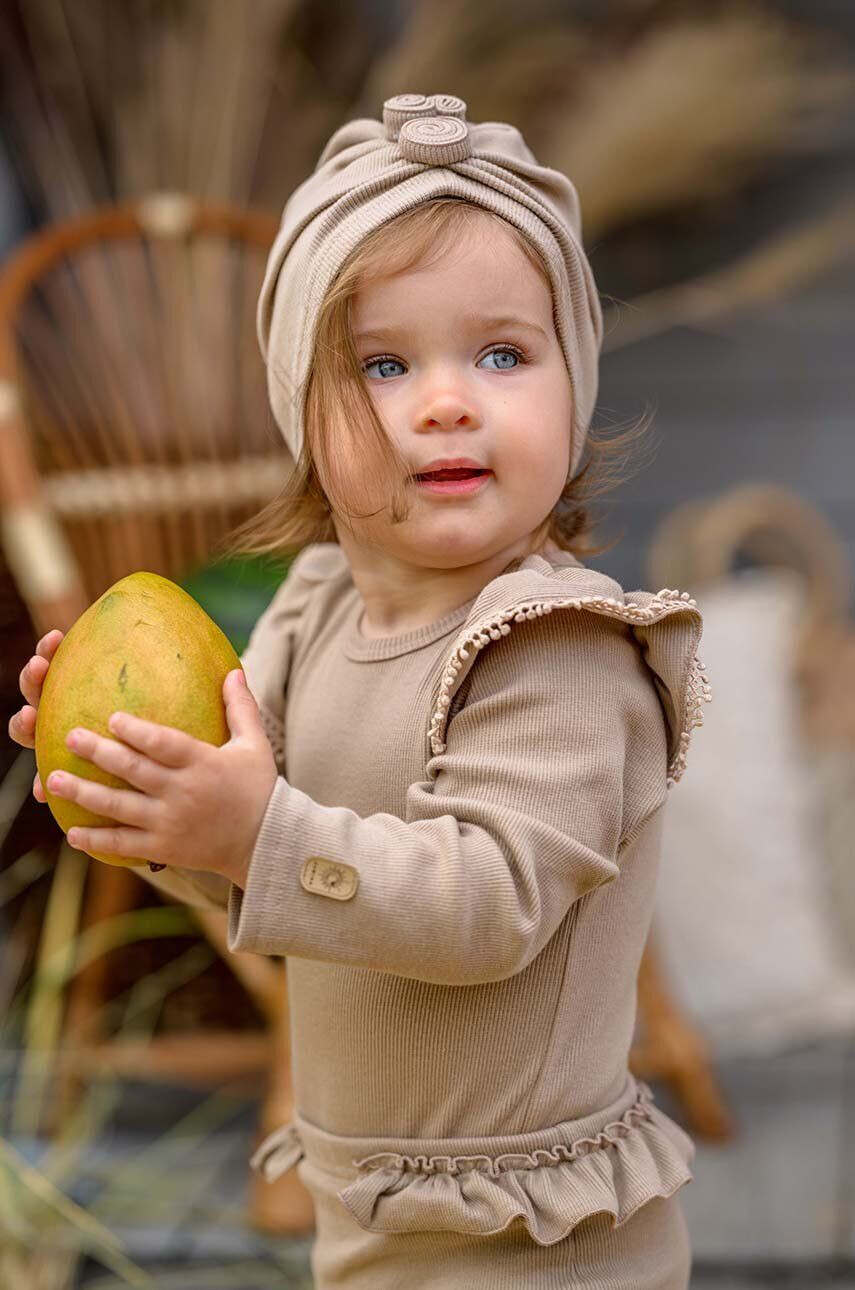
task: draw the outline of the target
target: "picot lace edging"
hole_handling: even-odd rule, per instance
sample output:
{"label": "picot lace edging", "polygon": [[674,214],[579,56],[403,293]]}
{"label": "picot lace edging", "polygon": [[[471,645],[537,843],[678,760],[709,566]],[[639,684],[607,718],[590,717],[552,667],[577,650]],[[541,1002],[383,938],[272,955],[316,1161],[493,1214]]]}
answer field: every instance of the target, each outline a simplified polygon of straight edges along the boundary
{"label": "picot lace edging", "polygon": [[[619,1120],[608,1123],[593,1137],[580,1138],[568,1144],[558,1143],[548,1148],[536,1149],[529,1153],[505,1153],[494,1157],[487,1155],[457,1156],[408,1156],[392,1152],[381,1152],[351,1161],[354,1166],[369,1171],[387,1168],[401,1169],[405,1172],[432,1173],[442,1172],[454,1174],[474,1170],[496,1176],[508,1170],[533,1169],[544,1165],[551,1166],[573,1161],[579,1157],[613,1144],[628,1135],[639,1121],[654,1119],[649,1109],[653,1099],[652,1091],[644,1082],[638,1080],[638,1094],[635,1101],[623,1114]],[[461,1171],[460,1164],[470,1167]]]}
{"label": "picot lace edging", "polygon": [[[451,690],[464,661],[469,658],[469,645],[478,650],[511,631],[511,621],[522,622],[550,613],[557,608],[584,608],[620,619],[628,623],[649,624],[687,608],[697,608],[697,603],[688,593],[666,588],[658,591],[647,607],[624,603],[609,597],[593,596],[517,603],[471,629],[462,643],[455,649],[443,675],[429,730],[431,750],[436,755],[445,751],[446,745],[441,732],[451,701]],[[685,770],[692,730],[703,724],[703,703],[712,701],[712,691],[704,665],[696,652],[692,658],[686,683],[686,698],[683,724],[677,747],[667,767],[667,788],[677,783]]]}

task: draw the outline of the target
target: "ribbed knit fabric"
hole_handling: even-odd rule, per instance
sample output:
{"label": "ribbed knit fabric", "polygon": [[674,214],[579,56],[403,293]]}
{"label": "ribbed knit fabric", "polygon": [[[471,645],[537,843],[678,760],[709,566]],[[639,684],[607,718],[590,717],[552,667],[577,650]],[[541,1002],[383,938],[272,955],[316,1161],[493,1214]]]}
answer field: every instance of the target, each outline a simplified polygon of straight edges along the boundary
{"label": "ribbed knit fabric", "polygon": [[143,874],[182,899],[227,907],[229,949],[287,956],[296,1116],[255,1153],[253,1166],[270,1179],[296,1164],[315,1201],[318,1227],[313,1259],[317,1289],[581,1287],[686,1290],[690,1250],[676,1189],[691,1178],[692,1142],[655,1104],[626,1068],[636,1014],[636,978],[652,915],[667,786],[682,774],[689,735],[709,691],[697,654],[701,625],[695,603],[673,591],[631,593],[570,557],[530,556],[440,622],[394,637],[367,640],[358,632],[362,605],[338,544],[318,544],[302,551],[252,636],[242,661],[282,769],[261,825],[244,891],[213,875]]}

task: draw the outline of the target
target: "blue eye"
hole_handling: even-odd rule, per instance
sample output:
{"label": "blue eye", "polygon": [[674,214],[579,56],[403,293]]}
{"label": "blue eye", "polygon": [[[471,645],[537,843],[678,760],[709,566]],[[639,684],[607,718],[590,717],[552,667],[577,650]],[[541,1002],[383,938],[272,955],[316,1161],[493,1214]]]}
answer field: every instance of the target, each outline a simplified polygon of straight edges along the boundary
{"label": "blue eye", "polygon": [[[371,360],[363,365],[363,370],[367,375],[369,368],[379,365],[385,367],[396,364],[400,367],[404,365],[399,360],[385,356]],[[390,375],[397,375],[397,373],[393,373]]]}
{"label": "blue eye", "polygon": [[510,356],[517,360],[513,366],[507,365],[502,365],[492,370],[516,370],[516,367],[520,365],[526,361],[525,357],[521,351],[515,347],[505,345],[495,348],[483,357],[503,356],[502,357]]}
{"label": "blue eye", "polygon": [[[491,370],[500,371],[510,371],[527,362],[528,360],[524,352],[515,346],[503,345],[495,348],[487,353],[484,358],[491,357],[495,355],[504,357],[510,356],[516,360],[513,365],[505,363]],[[386,370],[391,365],[404,366],[401,361],[390,356],[381,356],[363,363],[362,370],[367,376],[370,369],[376,366]],[[381,371],[381,380],[385,376],[394,376],[400,373]]]}

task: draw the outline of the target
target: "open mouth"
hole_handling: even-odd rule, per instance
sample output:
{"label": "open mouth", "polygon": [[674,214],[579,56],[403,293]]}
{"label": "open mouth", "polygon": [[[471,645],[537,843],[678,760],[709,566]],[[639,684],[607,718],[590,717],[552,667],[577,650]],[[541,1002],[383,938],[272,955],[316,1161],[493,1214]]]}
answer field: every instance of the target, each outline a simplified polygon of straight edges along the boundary
{"label": "open mouth", "polygon": [[412,477],[419,481],[436,482],[448,480],[466,480],[490,474],[490,471],[471,468],[454,468],[419,474]]}

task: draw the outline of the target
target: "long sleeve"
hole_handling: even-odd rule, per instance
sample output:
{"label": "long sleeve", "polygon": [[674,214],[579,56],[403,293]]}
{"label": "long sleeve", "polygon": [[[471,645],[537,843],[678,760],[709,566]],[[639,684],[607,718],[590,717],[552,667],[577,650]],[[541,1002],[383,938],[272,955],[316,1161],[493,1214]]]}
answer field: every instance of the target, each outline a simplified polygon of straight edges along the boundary
{"label": "long sleeve", "polygon": [[[303,549],[293,560],[286,576],[253,628],[241,659],[250,691],[258,704],[262,722],[280,768],[284,770],[284,713],[285,695],[296,636],[304,608],[317,579],[315,553],[322,548],[315,544]],[[231,882],[221,874],[172,866],[154,874],[146,865],[135,870],[146,881],[170,897],[190,905],[204,908],[227,909]]]}
{"label": "long sleeve", "polygon": [[[349,809],[321,805],[280,777],[273,791],[250,862],[245,890],[232,886],[229,903],[229,949],[329,961],[449,985],[469,985],[509,977],[522,970],[542,950],[576,900],[616,877],[624,820],[624,783],[628,748],[647,728],[663,794],[665,787],[664,729],[660,705],[638,648],[625,624],[600,615],[567,608],[520,624],[481,652],[466,680],[466,701],[449,722],[445,751],[427,762],[428,779],[408,787],[406,819],[381,812],[362,818]],[[322,872],[332,873],[334,899],[310,879],[318,857]],[[367,774],[372,750],[365,748]]]}

